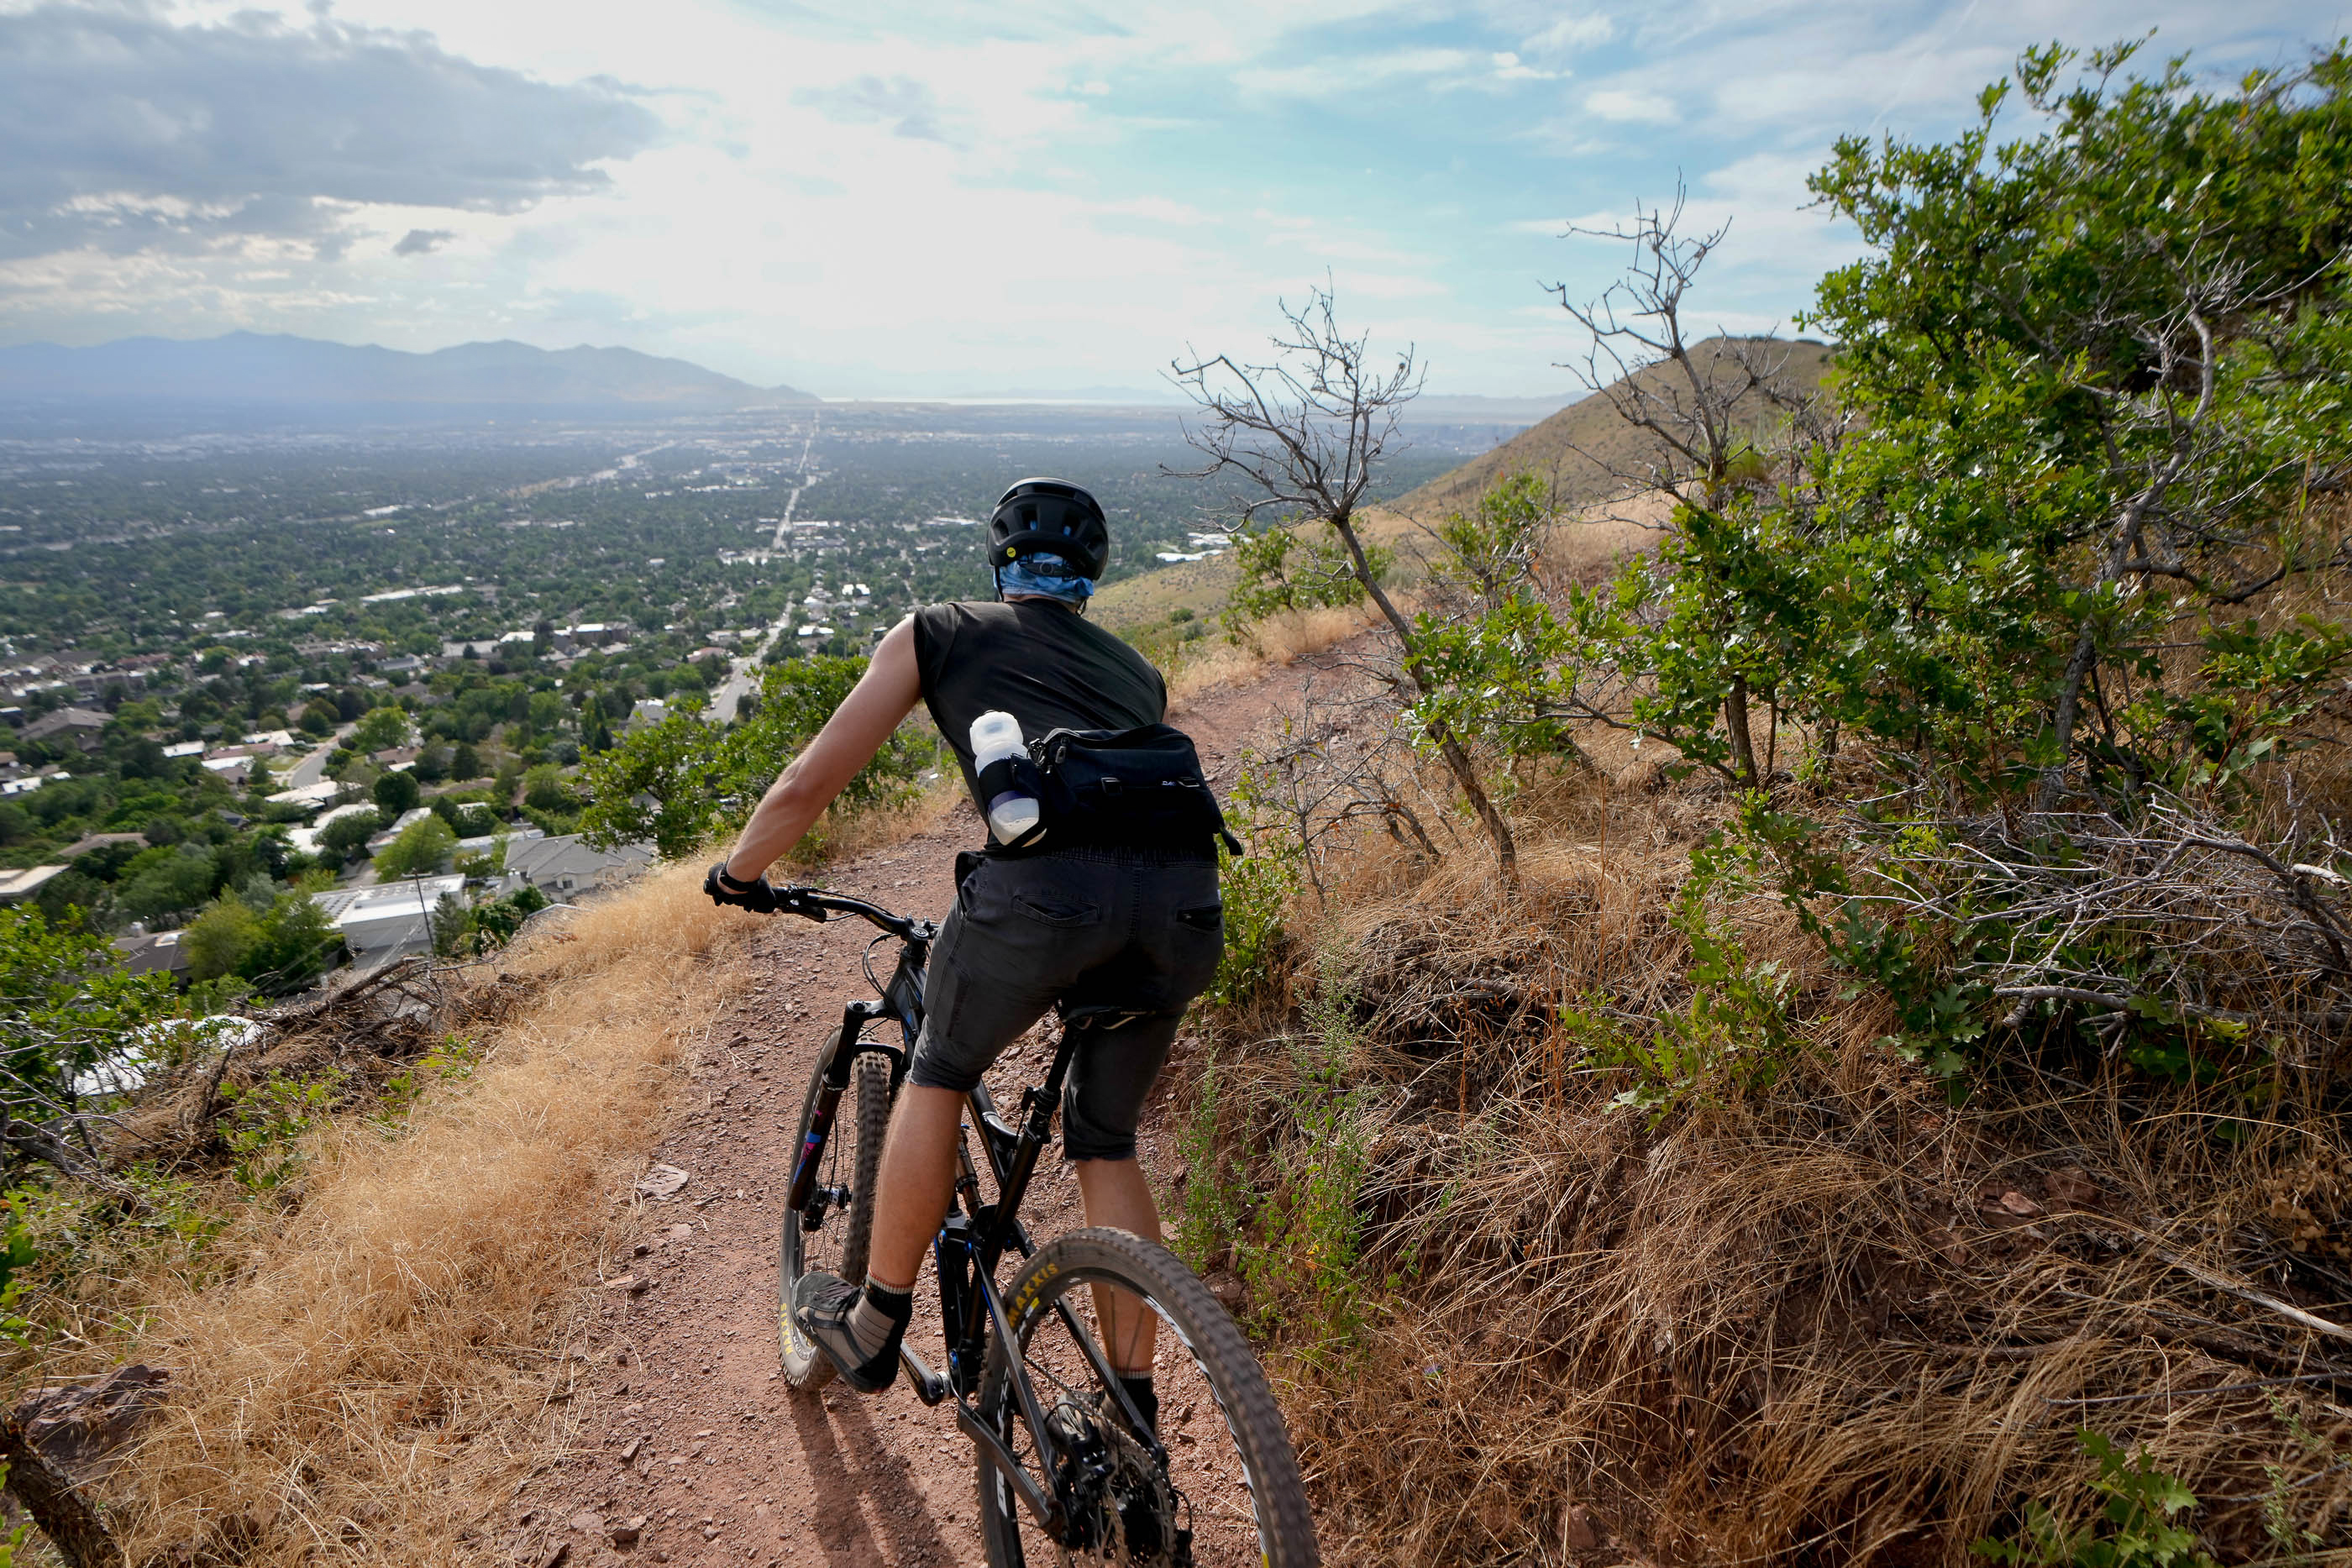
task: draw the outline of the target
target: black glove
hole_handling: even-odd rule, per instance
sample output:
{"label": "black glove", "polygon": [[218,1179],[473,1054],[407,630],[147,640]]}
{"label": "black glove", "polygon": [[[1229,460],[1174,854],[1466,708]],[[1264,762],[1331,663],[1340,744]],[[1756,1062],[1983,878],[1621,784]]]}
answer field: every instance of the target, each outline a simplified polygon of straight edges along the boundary
{"label": "black glove", "polygon": [[762,876],[745,883],[730,876],[723,862],[713,866],[705,879],[704,891],[717,904],[739,906],[761,915],[774,914],[780,906],[775,891]]}

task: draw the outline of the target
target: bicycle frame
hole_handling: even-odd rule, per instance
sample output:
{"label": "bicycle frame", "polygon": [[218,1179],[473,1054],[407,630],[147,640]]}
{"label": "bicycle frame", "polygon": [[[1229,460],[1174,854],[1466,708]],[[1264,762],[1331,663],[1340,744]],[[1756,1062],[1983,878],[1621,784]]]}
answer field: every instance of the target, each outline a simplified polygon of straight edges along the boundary
{"label": "bicycle frame", "polygon": [[[932,1245],[948,1355],[947,1375],[932,1371],[911,1347],[901,1346],[901,1364],[924,1405],[955,1402],[957,1425],[1002,1474],[1039,1524],[1058,1540],[1066,1521],[1065,1510],[979,1414],[975,1402],[992,1333],[1006,1344],[1013,1390],[1037,1450],[1038,1468],[1051,1475],[1057,1458],[1043,1407],[1017,1350],[994,1271],[1009,1249],[1025,1259],[1034,1248],[1017,1215],[1040,1156],[1052,1136],[1052,1122],[1086,1018],[1067,1018],[1045,1082],[1023,1091],[1021,1126],[1008,1124],[984,1083],[968,1093],[966,1133],[975,1129],[999,1198],[984,1203],[969,1139],[959,1134],[958,1173],[948,1214]],[[801,888],[777,889],[781,909],[823,924],[836,914],[865,919],[901,943],[898,963],[877,999],[849,1002],[824,1061],[824,1080],[789,1189],[787,1206],[803,1212],[812,1231],[823,1224],[823,1205],[809,1212],[825,1145],[858,1054],[878,1051],[891,1061],[893,1093],[903,1082],[921,1028],[923,980],[936,926],[898,915],[861,900]],[[1164,1467],[1167,1454],[1124,1390],[1102,1349],[1063,1299],[1053,1305],[1102,1385],[1117,1396],[1129,1427]],[[865,1039],[868,1026],[887,1019],[899,1023],[901,1044]]]}

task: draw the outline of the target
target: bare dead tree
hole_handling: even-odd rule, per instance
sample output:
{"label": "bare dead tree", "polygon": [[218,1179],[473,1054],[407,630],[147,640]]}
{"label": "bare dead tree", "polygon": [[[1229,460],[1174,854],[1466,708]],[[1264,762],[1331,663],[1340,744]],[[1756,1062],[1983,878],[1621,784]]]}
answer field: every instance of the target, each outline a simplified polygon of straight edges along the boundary
{"label": "bare dead tree", "polygon": [[[1592,343],[1582,361],[1564,364],[1627,425],[1654,438],[1654,453],[1629,465],[1583,454],[1630,493],[1662,497],[1675,507],[1711,511],[1742,481],[1741,458],[1756,447],[1751,433],[1757,413],[1767,409],[1793,417],[1807,413],[1812,400],[1787,386],[1788,349],[1772,339],[1731,340],[1718,334],[1694,344],[1685,323],[1686,298],[1704,264],[1726,236],[1727,224],[1692,238],[1679,232],[1688,193],[1679,183],[1671,205],[1637,210],[1632,225],[1606,229],[1569,228],[1569,234],[1625,243],[1634,253],[1622,277],[1593,300],[1579,305],[1561,283],[1549,290]],[[1735,671],[1723,708],[1736,782],[1753,785],[1759,777],[1751,729],[1747,676]]]}
{"label": "bare dead tree", "polygon": [[[1270,513],[1278,524],[1327,528],[1342,548],[1350,575],[1377,608],[1396,644],[1403,685],[1417,699],[1428,694],[1420,668],[1424,653],[1412,623],[1380,580],[1358,524],[1360,509],[1384,456],[1398,438],[1400,413],[1423,384],[1410,348],[1398,357],[1392,368],[1370,351],[1369,335],[1350,338],[1338,324],[1333,293],[1318,288],[1304,308],[1281,307],[1286,329],[1274,339],[1271,363],[1246,363],[1223,354],[1176,361],[1171,371],[1203,415],[1186,428],[1186,440],[1209,461],[1188,477],[1234,477],[1246,487],[1236,507],[1244,526]],[[1489,797],[1468,750],[1448,727],[1437,721],[1426,735],[1490,838],[1506,887],[1517,885],[1516,846],[1509,824]]]}
{"label": "bare dead tree", "polygon": [[1302,683],[1297,715],[1285,720],[1275,744],[1249,760],[1259,785],[1255,800],[1262,810],[1280,819],[1281,829],[1298,841],[1304,871],[1319,901],[1327,895],[1321,871],[1332,840],[1355,823],[1376,821],[1392,840],[1414,856],[1434,862],[1444,856],[1414,801],[1427,802],[1420,777],[1422,769],[1395,704],[1382,691],[1362,690],[1342,695],[1320,689],[1315,677]]}

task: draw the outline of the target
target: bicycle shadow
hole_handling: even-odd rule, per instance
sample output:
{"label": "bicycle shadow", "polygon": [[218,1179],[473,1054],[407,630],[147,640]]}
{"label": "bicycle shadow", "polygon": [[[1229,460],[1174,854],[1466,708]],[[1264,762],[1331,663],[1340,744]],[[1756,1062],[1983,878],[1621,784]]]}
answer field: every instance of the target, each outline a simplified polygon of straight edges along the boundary
{"label": "bicycle shadow", "polygon": [[[977,1552],[977,1540],[965,1531],[967,1552],[960,1552],[938,1526],[912,1461],[887,1446],[859,1396],[841,1396],[830,1412],[820,1400],[797,1396],[788,1402],[809,1474],[814,1503],[808,1522],[815,1541],[829,1561],[843,1563],[954,1563]],[[871,1499],[883,1539],[877,1541],[862,1501]]]}

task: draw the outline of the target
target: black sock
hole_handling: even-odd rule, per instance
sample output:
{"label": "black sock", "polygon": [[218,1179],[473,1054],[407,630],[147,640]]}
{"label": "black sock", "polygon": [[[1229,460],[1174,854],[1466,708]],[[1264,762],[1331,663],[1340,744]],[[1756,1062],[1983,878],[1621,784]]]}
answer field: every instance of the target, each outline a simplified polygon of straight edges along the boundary
{"label": "black sock", "polygon": [[1122,1389],[1141,1417],[1146,1428],[1156,1432],[1159,1404],[1150,1372],[1139,1375],[1120,1374],[1118,1379]]}
{"label": "black sock", "polygon": [[857,1304],[852,1310],[846,1322],[849,1332],[869,1362],[891,1349],[912,1316],[911,1290],[899,1290],[882,1285],[868,1276]]}

